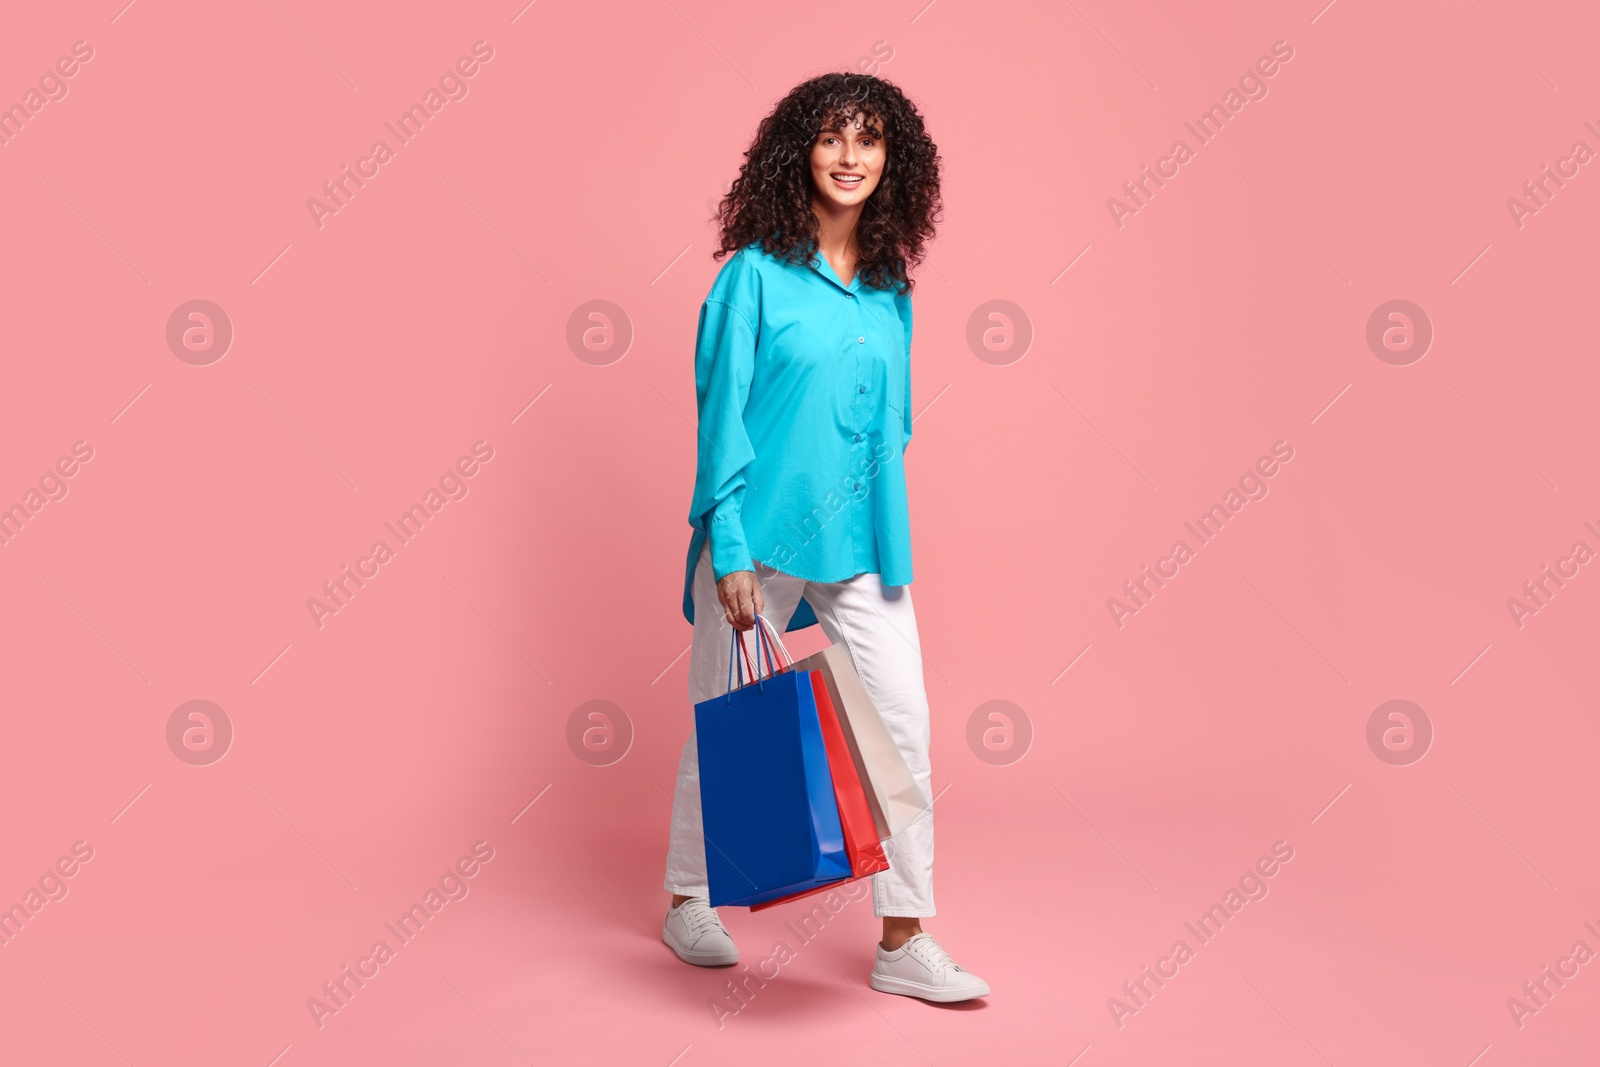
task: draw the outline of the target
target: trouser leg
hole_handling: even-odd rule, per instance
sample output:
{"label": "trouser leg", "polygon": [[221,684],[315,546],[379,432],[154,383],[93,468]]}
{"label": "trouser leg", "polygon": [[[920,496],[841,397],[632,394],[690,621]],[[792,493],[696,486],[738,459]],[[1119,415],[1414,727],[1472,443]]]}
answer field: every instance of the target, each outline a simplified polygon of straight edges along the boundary
{"label": "trouser leg", "polygon": [[[841,583],[807,583],[804,592],[829,640],[847,649],[865,690],[878,711],[918,785],[931,803],[930,724],[920,643],[909,586],[883,587],[878,574],[862,574]],[[935,915],[932,887],[933,822],[931,806],[918,819],[884,843],[891,869],[872,875],[874,908],[876,916],[923,917]]]}
{"label": "trouser leg", "polygon": [[[693,728],[693,705],[727,692],[732,632],[717,594],[709,546],[702,551],[693,579],[694,617],[688,688],[691,730],[682,750],[675,791],[664,888],[675,895],[709,897],[700,797],[697,738]],[[763,614],[781,634],[797,607],[805,582],[764,567],[757,568],[765,608]],[[754,630],[745,633],[744,643],[753,658],[756,652]]]}

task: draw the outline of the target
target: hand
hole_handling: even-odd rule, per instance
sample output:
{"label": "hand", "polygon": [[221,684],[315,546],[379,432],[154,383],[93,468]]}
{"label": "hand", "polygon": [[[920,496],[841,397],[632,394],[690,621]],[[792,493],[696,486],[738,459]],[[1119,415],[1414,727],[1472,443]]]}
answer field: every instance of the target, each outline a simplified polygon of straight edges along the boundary
{"label": "hand", "polygon": [[758,578],[753,570],[734,571],[726,575],[717,583],[718,595],[724,608],[726,620],[738,630],[747,631],[756,626],[756,615],[764,613],[764,601]]}

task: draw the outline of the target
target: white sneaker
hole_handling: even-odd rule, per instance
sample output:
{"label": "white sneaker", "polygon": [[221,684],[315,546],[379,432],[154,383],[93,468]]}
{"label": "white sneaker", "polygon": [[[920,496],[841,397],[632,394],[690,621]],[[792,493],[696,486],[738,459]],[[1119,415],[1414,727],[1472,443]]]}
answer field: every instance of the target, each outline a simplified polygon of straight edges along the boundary
{"label": "white sneaker", "polygon": [[930,1001],[943,1003],[963,1001],[988,995],[991,990],[987,982],[958,965],[930,934],[922,931],[909,939],[897,950],[891,953],[878,944],[876,961],[869,977],[869,984],[878,991],[916,997]]}
{"label": "white sneaker", "polygon": [[677,907],[669,907],[663,927],[663,940],[685,962],[699,966],[720,966],[738,963],[738,954],[735,942],[706,898],[691,897]]}

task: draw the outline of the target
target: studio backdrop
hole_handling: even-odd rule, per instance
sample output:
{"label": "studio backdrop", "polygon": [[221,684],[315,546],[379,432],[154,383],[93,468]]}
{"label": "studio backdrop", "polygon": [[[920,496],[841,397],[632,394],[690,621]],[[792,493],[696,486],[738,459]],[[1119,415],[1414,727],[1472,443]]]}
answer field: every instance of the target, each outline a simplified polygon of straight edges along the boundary
{"label": "studio backdrop", "polygon": [[[1594,851],[1600,476],[1595,464],[1594,247],[1600,216],[1600,90],[1590,6],[1482,0],[1197,4],[888,2],[750,6],[713,0],[376,2],[97,0],[14,7],[0,36],[0,188],[9,206],[0,278],[0,603],[4,603],[0,879],[0,1061],[81,1065],[950,1064],[1580,1064],[1599,1043],[1600,864]],[[743,952],[735,969],[686,968],[659,940],[677,758],[693,720],[682,597],[697,442],[696,317],[718,269],[714,219],[759,121],[794,84],[831,70],[887,78],[917,103],[943,159],[944,216],[916,277],[907,486],[938,833],[936,932],[995,992],[947,1010],[866,988],[878,924],[866,894],[723,913]],[[787,637],[797,659],[827,644],[813,626]]]}

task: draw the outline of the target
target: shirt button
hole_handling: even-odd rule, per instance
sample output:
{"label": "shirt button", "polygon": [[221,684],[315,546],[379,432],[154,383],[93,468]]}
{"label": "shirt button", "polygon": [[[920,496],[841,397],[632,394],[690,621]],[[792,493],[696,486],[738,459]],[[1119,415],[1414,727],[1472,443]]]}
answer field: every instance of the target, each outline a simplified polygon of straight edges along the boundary
{"label": "shirt button", "polygon": [[860,385],[858,391],[863,394],[868,391],[868,387],[864,385]]}
{"label": "shirt button", "polygon": [[859,434],[854,434],[854,440],[858,442],[863,439],[863,435]]}
{"label": "shirt button", "polygon": [[847,298],[854,298],[854,294],[852,293],[846,292],[845,294]]}
{"label": "shirt button", "polygon": [[859,491],[861,488],[861,484],[858,482],[854,484],[854,490]]}
{"label": "shirt button", "polygon": [[858,337],[858,343],[864,343],[865,339],[864,337]]}

